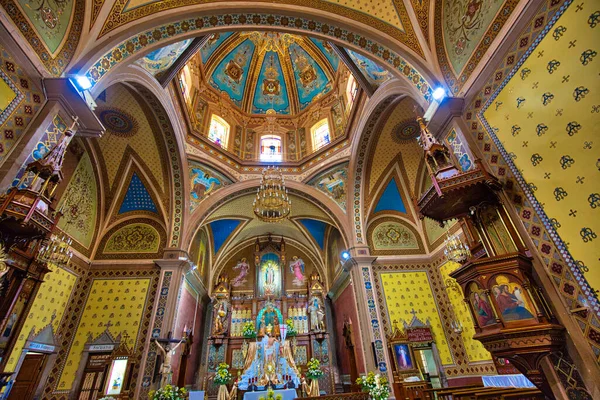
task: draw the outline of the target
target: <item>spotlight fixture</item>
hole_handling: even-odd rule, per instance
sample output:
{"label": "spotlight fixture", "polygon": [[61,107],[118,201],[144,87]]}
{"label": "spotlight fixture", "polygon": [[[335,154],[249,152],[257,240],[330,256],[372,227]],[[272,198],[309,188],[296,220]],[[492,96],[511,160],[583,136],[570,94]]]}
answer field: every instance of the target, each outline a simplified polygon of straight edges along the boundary
{"label": "spotlight fixture", "polygon": [[344,260],[348,260],[350,257],[350,253],[346,250],[341,253],[341,258]]}
{"label": "spotlight fixture", "polygon": [[446,96],[446,92],[444,88],[443,87],[439,87],[434,90],[432,95],[435,100],[440,101]]}
{"label": "spotlight fixture", "polygon": [[84,91],[89,89],[92,87],[92,83],[88,77],[84,75],[76,75],[71,78],[71,80],[80,91]]}

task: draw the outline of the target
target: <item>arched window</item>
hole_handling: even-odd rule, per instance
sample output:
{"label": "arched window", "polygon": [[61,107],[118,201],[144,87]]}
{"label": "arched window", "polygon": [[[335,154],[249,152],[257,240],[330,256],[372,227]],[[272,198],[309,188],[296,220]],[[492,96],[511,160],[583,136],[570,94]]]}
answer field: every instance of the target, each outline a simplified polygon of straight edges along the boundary
{"label": "arched window", "polygon": [[209,129],[208,138],[210,140],[219,146],[226,149],[228,141],[230,127],[228,123],[222,118],[214,114],[212,114],[211,121]]}
{"label": "arched window", "polygon": [[346,88],[347,104],[347,110],[350,111],[355,101],[356,97],[358,93],[358,86],[356,81],[354,77],[350,74],[347,84]]}
{"label": "arched window", "polygon": [[315,151],[326,145],[330,143],[330,133],[329,126],[327,118],[325,118],[316,123],[311,129],[313,148]]}
{"label": "arched window", "polygon": [[282,142],[280,137],[272,135],[261,136],[260,149],[260,161],[267,162],[282,162]]}

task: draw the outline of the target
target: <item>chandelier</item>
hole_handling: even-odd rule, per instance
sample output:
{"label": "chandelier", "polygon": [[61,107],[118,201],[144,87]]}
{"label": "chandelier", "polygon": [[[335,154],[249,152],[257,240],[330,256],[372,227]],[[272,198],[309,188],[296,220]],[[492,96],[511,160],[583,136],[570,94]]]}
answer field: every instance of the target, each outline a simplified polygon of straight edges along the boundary
{"label": "chandelier", "polygon": [[268,167],[263,170],[259,188],[258,187],[256,197],[253,203],[253,210],[255,215],[261,220],[265,222],[279,222],[289,216],[291,209],[291,202],[289,198],[284,179],[280,169],[273,167]]}
{"label": "chandelier", "polygon": [[39,250],[37,259],[42,262],[51,263],[64,268],[68,266],[73,255],[73,253],[70,249],[70,245],[72,244],[72,239],[63,233],[59,235],[53,233],[50,238],[44,241]]}
{"label": "chandelier", "polygon": [[456,234],[450,234],[448,231],[447,237],[444,243],[445,248],[444,253],[447,259],[462,264],[472,255],[468,246],[462,242]]}

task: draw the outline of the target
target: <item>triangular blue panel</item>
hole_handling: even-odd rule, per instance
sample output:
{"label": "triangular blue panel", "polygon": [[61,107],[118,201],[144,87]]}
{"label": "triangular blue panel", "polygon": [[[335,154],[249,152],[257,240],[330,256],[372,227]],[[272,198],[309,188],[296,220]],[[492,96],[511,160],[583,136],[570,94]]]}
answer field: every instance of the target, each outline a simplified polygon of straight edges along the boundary
{"label": "triangular blue panel", "polygon": [[391,179],[384,191],[377,204],[374,212],[376,213],[380,211],[397,211],[402,213],[406,213],[406,209],[402,199],[402,197],[396,183],[395,179]]}
{"label": "triangular blue panel", "polygon": [[212,233],[214,247],[213,245],[214,253],[216,254],[229,236],[240,224],[241,220],[233,219],[224,219],[220,220],[217,220],[209,223]]}
{"label": "triangular blue panel", "polygon": [[132,211],[149,211],[157,213],[158,212],[157,208],[148,191],[136,173],[134,173],[129,184],[126,194],[119,210],[119,214],[120,214]]}
{"label": "triangular blue panel", "polygon": [[324,242],[325,232],[327,224],[321,221],[316,220],[312,219],[300,219],[300,221],[312,236],[320,247],[322,250],[324,247]]}

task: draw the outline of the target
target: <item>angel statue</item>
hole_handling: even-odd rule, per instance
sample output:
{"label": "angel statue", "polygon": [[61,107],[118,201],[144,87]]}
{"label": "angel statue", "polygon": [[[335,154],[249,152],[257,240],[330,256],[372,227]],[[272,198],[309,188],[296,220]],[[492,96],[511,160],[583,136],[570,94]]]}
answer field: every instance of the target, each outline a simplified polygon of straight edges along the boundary
{"label": "angel statue", "polygon": [[290,263],[290,270],[294,275],[293,286],[303,286],[305,282],[305,265],[302,259],[294,255]]}
{"label": "angel statue", "polygon": [[238,275],[232,279],[231,284],[234,287],[238,287],[244,285],[247,281],[246,277],[248,273],[250,267],[248,263],[246,258],[242,258],[237,264],[237,265],[232,268],[239,271]]}
{"label": "angel statue", "polygon": [[172,368],[171,364],[172,358],[175,353],[176,349],[186,340],[182,338],[177,344],[174,348],[170,349],[171,343],[167,343],[164,348],[155,338],[154,340],[157,346],[163,357],[163,361],[160,369],[161,379],[160,387],[163,387],[168,384],[172,384]]}

